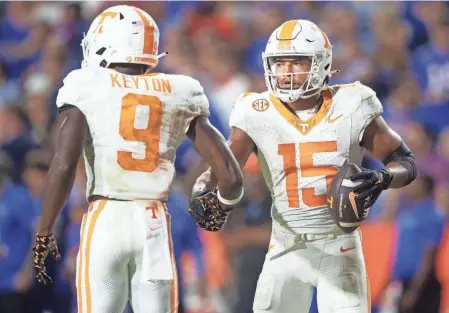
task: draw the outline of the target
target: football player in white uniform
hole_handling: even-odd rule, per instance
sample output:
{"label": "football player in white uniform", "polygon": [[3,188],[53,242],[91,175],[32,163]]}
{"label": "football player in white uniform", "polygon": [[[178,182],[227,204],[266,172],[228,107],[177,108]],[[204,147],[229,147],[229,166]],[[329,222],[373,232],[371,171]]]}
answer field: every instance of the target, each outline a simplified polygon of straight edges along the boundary
{"label": "football player in white uniform", "polygon": [[176,149],[187,134],[201,155],[219,177],[218,191],[223,201],[240,199],[243,193],[241,172],[238,164],[222,136],[209,122],[208,100],[199,82],[191,77],[148,72],[158,65],[159,29],[149,14],[135,7],[120,5],[105,10],[93,22],[83,42],[84,58],[82,68],[68,74],[58,95],[57,104],[60,113],[57,122],[58,137],[55,154],[50,170],[43,201],[43,211],[35,247],[34,267],[39,282],[50,283],[52,279],[47,275],[44,262],[48,254],[60,258],[52,231],[56,218],[71,192],[77,163],[83,148],[87,175],[87,193],[90,206],[82,221],[80,246],[77,261],[77,291],[78,313],[122,313],[129,299],[135,313],[174,313],[177,308],[177,286],[170,231],[170,219],[165,204],[174,176],[174,162]]}
{"label": "football player in white uniform", "polygon": [[[374,91],[358,82],[349,85],[327,86],[331,75],[332,47],[326,34],[315,24],[306,20],[292,20],[284,23],[272,33],[262,57],[268,91],[261,93],[247,93],[240,96],[235,103],[230,120],[231,133],[229,144],[240,165],[244,166],[250,154],[255,151],[263,175],[271,192],[273,201],[272,211],[273,227],[271,241],[262,272],[259,278],[253,308],[255,313],[308,313],[315,286],[318,293],[318,305],[320,313],[365,313],[370,311],[370,296],[359,231],[345,234],[332,219],[326,196],[328,186],[345,160],[360,166],[364,148],[387,166],[383,169],[375,170],[364,169],[350,179],[364,181],[355,190],[359,199],[365,199],[365,210],[369,209],[382,191],[388,188],[399,188],[410,183],[416,176],[416,169],[411,152],[396,133],[388,127],[381,115],[382,107]],[[195,192],[212,188],[218,182],[211,168],[200,177],[194,187]]]}

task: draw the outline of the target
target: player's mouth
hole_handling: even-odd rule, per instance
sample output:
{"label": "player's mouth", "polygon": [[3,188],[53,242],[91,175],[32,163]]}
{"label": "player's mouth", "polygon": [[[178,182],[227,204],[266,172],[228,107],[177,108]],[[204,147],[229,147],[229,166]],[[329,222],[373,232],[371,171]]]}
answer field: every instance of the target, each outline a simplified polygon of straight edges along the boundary
{"label": "player's mouth", "polygon": [[278,85],[280,89],[298,89],[300,86],[300,84],[293,84],[293,88],[292,85],[290,82],[279,82]]}

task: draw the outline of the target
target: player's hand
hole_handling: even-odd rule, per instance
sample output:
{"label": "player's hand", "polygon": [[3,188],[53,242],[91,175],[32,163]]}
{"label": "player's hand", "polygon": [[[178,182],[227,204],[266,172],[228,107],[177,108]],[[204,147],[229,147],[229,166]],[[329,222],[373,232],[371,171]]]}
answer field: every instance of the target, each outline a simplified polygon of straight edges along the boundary
{"label": "player's hand", "polygon": [[57,243],[55,238],[53,234],[47,235],[37,235],[35,244],[33,248],[34,254],[33,262],[33,266],[38,282],[45,284],[48,284],[54,282],[51,278],[46,272],[45,260],[50,253],[55,260],[60,260],[61,256],[58,250]]}
{"label": "player's hand", "polygon": [[212,231],[214,232],[220,230],[226,221],[229,213],[233,208],[228,208],[224,209],[220,204],[218,198],[216,189],[211,190],[199,191],[193,194],[189,204],[189,212],[192,218],[194,219],[198,226],[208,231]]}
{"label": "player's hand", "polygon": [[362,168],[362,172],[360,172],[351,176],[351,180],[354,181],[363,180],[363,183],[354,188],[354,193],[356,193],[356,199],[365,199],[365,203],[364,207],[367,208],[371,207],[375,202],[383,190],[388,189],[393,177],[387,169],[373,170]]}

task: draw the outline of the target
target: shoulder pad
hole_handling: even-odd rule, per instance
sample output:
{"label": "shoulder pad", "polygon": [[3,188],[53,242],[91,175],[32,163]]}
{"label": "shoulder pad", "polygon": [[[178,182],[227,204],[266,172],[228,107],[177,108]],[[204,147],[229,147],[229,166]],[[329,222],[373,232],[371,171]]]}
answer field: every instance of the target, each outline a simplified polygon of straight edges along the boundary
{"label": "shoulder pad", "polygon": [[181,93],[190,96],[196,96],[200,94],[204,94],[204,89],[200,82],[197,80],[189,76],[181,75],[166,75],[170,80],[173,84],[177,86],[176,90],[180,90]]}
{"label": "shoulder pad", "polygon": [[250,92],[247,92],[243,93],[238,97],[234,103],[233,107],[239,106],[243,106],[246,104],[251,103],[256,100],[264,97],[264,95],[260,93]]}
{"label": "shoulder pad", "polygon": [[66,104],[77,105],[79,101],[89,93],[89,90],[93,90],[92,86],[92,82],[95,76],[94,70],[86,68],[84,69],[79,69],[71,71],[63,80],[63,86],[59,90],[56,101],[57,106],[60,107]]}
{"label": "shoulder pad", "polygon": [[239,101],[241,101],[246,98],[253,95],[255,95],[258,93],[250,92],[244,92],[246,93],[242,93],[236,100],[236,102]]}
{"label": "shoulder pad", "polygon": [[350,84],[335,85],[330,87],[335,92],[334,96],[335,95],[339,93],[342,94],[346,94],[359,95],[362,101],[376,95],[375,91],[373,90],[369,87],[365,85],[364,85],[358,81],[355,82]]}

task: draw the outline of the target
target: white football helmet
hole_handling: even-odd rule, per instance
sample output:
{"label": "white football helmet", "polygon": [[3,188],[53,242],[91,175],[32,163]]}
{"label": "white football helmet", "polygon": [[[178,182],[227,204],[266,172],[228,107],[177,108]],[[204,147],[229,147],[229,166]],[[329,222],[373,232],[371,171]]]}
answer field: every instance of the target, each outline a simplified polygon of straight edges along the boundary
{"label": "white football helmet", "polygon": [[[284,23],[274,31],[270,37],[265,50],[262,54],[266,84],[270,93],[285,102],[293,102],[301,98],[308,98],[320,92],[327,84],[328,79],[331,75],[332,55],[332,47],[326,34],[315,24],[307,20],[292,20]],[[310,72],[303,72],[290,73],[292,81],[294,74],[309,74],[304,83],[298,89],[293,89],[293,81],[290,89],[281,89],[278,84],[276,75],[273,69],[274,62],[276,58],[283,56],[306,56],[311,58],[312,62]]]}
{"label": "white football helmet", "polygon": [[122,63],[143,64],[153,68],[157,66],[159,58],[167,54],[166,52],[158,56],[159,36],[159,30],[157,25],[151,16],[144,11],[138,8],[126,5],[119,5],[108,8],[97,16],[93,21],[86,35],[81,44],[84,58],[82,63],[82,67],[107,67],[112,63]]}

